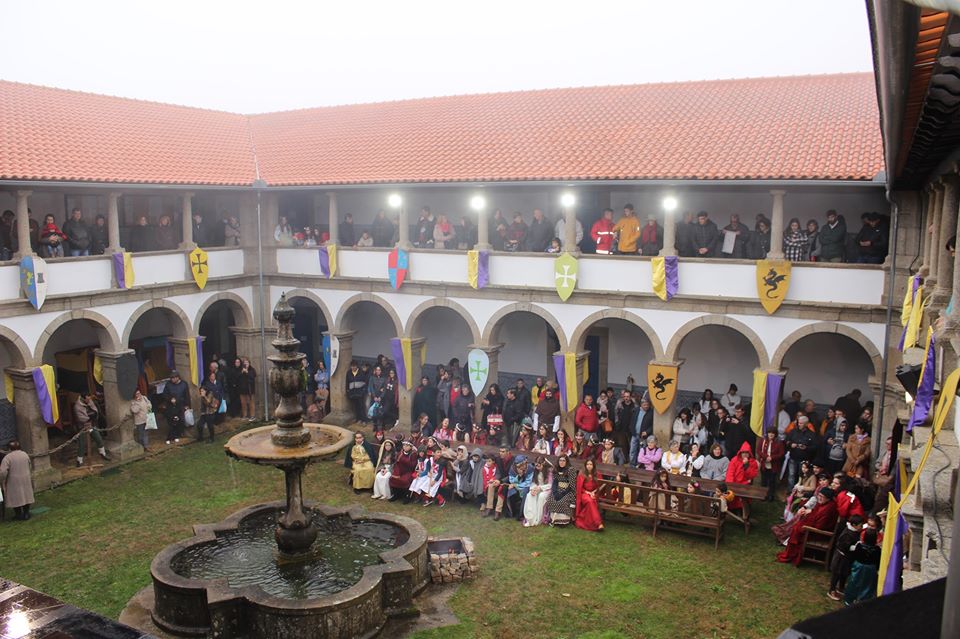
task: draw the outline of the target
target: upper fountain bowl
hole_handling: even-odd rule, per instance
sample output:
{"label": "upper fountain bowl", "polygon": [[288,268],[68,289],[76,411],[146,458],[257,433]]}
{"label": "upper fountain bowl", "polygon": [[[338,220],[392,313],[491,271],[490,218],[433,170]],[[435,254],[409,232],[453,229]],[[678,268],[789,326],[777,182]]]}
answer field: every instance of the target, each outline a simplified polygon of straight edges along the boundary
{"label": "upper fountain bowl", "polygon": [[236,459],[249,462],[278,466],[289,464],[301,464],[332,457],[352,443],[353,432],[335,425],[303,423],[302,428],[310,433],[309,439],[303,446],[291,447],[277,445],[272,437],[275,430],[275,426],[265,426],[245,431],[231,437],[224,446],[226,454]]}

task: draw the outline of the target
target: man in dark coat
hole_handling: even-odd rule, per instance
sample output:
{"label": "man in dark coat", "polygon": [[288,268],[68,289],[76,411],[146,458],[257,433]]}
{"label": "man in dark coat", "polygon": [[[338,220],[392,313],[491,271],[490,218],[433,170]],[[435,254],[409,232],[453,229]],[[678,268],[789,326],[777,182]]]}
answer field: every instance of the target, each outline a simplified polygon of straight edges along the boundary
{"label": "man in dark coat", "polygon": [[356,238],[352,214],[348,213],[345,216],[339,227],[339,242],[341,246],[348,247],[353,247],[356,243]]}
{"label": "man in dark coat", "polygon": [[611,437],[618,448],[629,450],[629,444],[635,420],[637,407],[634,403],[631,395],[624,390],[622,399],[617,405],[614,423],[614,430]]}
{"label": "man in dark coat", "polygon": [[694,250],[695,257],[716,257],[720,243],[720,233],[715,223],[708,219],[708,215],[706,211],[700,211],[697,215],[697,224],[694,226],[692,234],[692,242]]}
{"label": "man in dark coat", "polygon": [[756,437],[750,429],[743,405],[739,404],[734,408],[734,415],[728,418],[725,428],[725,443],[727,456],[732,462],[735,458],[745,442],[753,442]]}
{"label": "man in dark coat", "polygon": [[533,213],[533,220],[528,230],[526,238],[527,242],[526,251],[544,253],[553,237],[553,228],[544,218],[543,212],[539,209],[535,209]]}
{"label": "man in dark coat", "polygon": [[86,222],[82,219],[82,213],[80,208],[74,208],[71,212],[71,217],[63,224],[62,231],[67,235],[68,247],[70,252],[70,256],[85,256],[90,254],[92,239],[89,227]]}
{"label": "man in dark coat", "polygon": [[531,391],[526,387],[524,378],[519,378],[516,383],[516,394],[517,398],[521,403],[521,409],[524,416],[530,416],[533,410]]}
{"label": "man in dark coat", "polygon": [[882,264],[887,254],[888,239],[886,230],[881,223],[881,217],[874,212],[864,215],[865,223],[856,238],[859,249],[859,263]]}
{"label": "man in dark coat", "polygon": [[819,259],[825,262],[843,262],[847,237],[847,229],[845,221],[842,216],[838,216],[837,212],[831,209],[826,212],[827,222],[821,228],[818,235],[821,248]]}
{"label": "man in dark coat", "polygon": [[677,253],[681,257],[693,257],[695,253],[693,245],[693,233],[694,227],[693,214],[688,211],[681,222],[677,223],[675,232]]}
{"label": "man in dark coat", "polygon": [[465,427],[468,432],[472,429],[475,403],[475,398],[468,384],[462,384],[460,393],[454,401],[452,407],[450,417],[451,426],[455,426],[458,424]]}
{"label": "man in dark coat", "polygon": [[420,386],[416,389],[412,405],[411,423],[417,420],[421,414],[425,414],[429,416],[432,423],[440,423],[436,421],[437,395],[437,388],[431,384],[428,376],[422,376]]}
{"label": "man in dark coat", "polygon": [[[519,433],[520,424],[527,414],[524,410],[524,403],[521,397],[517,397],[517,389],[511,388],[506,391],[506,397],[503,409],[503,430],[501,434],[503,440],[511,445],[515,442]],[[529,402],[529,393],[523,393]]]}

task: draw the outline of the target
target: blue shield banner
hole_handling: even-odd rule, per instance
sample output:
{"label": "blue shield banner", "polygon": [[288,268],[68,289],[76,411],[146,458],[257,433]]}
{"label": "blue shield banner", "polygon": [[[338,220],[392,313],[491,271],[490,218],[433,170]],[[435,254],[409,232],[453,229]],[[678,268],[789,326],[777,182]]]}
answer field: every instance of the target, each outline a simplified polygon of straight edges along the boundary
{"label": "blue shield banner", "polygon": [[21,289],[34,308],[40,310],[45,300],[47,292],[47,284],[46,265],[43,259],[34,255],[27,255],[22,258],[20,264],[20,273]]}

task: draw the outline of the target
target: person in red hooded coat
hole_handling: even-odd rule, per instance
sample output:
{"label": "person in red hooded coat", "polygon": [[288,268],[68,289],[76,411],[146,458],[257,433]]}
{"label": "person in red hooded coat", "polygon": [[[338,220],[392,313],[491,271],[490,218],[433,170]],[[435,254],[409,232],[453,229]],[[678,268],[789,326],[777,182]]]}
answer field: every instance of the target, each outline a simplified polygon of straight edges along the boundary
{"label": "person in red hooded coat", "polygon": [[[729,463],[725,479],[727,484],[751,484],[759,473],[759,464],[753,455],[749,442],[743,442],[738,452],[737,458],[733,460]],[[738,496],[730,503],[729,507],[733,509],[738,509],[743,507],[743,503]]]}

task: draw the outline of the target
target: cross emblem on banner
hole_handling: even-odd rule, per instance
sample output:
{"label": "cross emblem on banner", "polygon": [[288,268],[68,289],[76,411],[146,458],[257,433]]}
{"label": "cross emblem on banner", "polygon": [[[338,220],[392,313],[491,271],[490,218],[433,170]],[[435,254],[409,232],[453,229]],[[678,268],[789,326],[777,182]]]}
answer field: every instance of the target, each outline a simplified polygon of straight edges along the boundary
{"label": "cross emblem on banner", "polygon": [[576,283],[576,273],[570,274],[570,265],[562,264],[563,272],[561,273],[557,273],[555,277],[558,280],[560,280],[560,286],[563,287],[572,286],[572,283]]}
{"label": "cross emblem on banner", "polygon": [[193,258],[194,258],[193,265],[197,273],[202,273],[203,269],[207,267],[207,260],[202,258],[202,256],[198,255],[194,255]]}
{"label": "cross emblem on banner", "polygon": [[480,361],[475,361],[473,367],[468,371],[474,375],[474,379],[479,382],[484,381],[489,369],[481,367]]}

